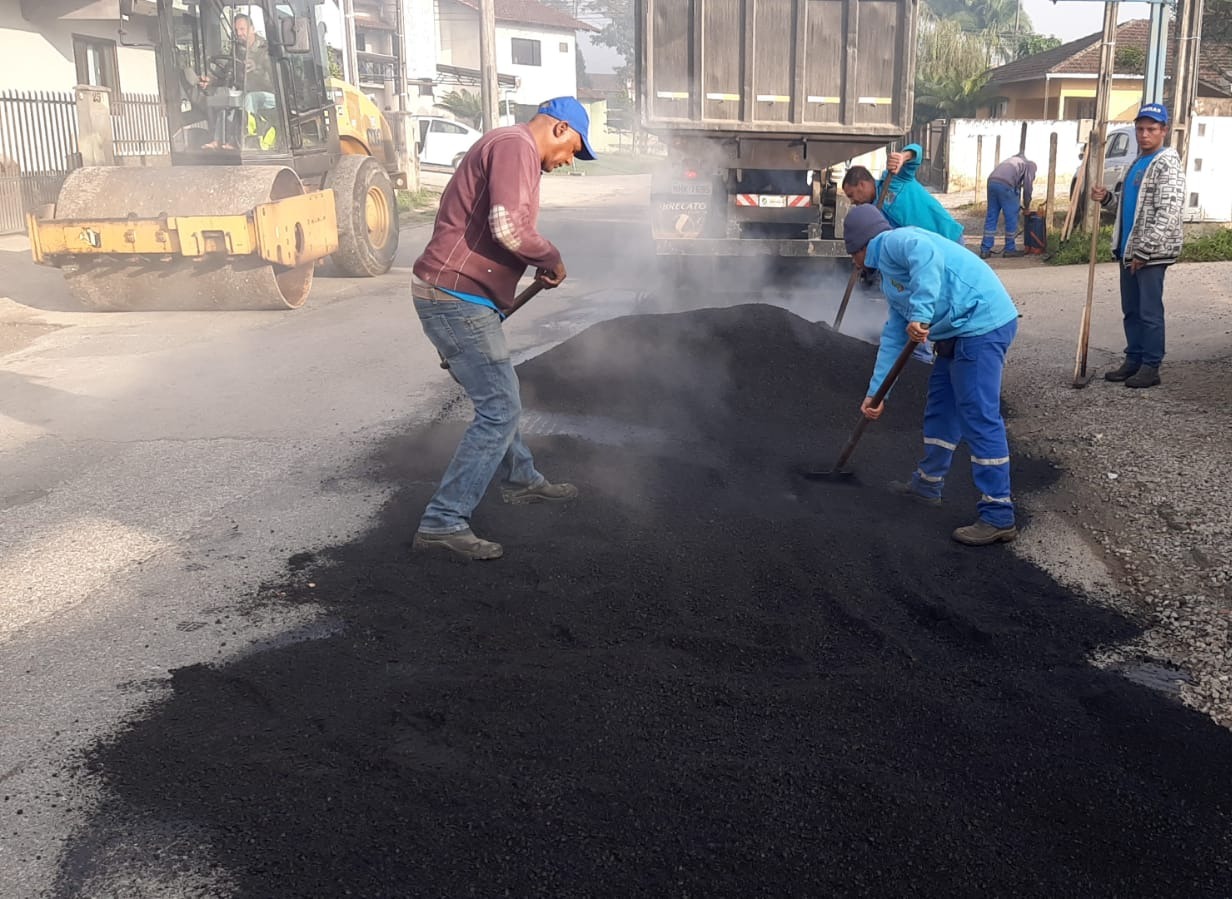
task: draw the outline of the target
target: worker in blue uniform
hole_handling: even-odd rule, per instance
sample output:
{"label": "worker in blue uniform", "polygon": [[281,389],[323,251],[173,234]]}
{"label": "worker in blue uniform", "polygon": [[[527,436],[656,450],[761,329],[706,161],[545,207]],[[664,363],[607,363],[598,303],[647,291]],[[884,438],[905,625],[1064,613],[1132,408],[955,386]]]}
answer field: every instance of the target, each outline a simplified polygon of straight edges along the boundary
{"label": "worker in blue uniform", "polygon": [[895,228],[872,204],[854,207],[844,222],[845,245],[855,264],[878,271],[890,312],[881,336],[875,368],[860,412],[872,421],[884,412],[884,402],[874,407],[871,400],[907,342],[931,339],[936,349],[924,419],[924,454],[909,481],[891,483],[891,490],[931,506],[940,506],[944,483],[959,443],[965,441],[970,449],[973,479],[981,494],[976,522],[953,531],[955,541],[975,546],[1012,541],[1017,535],[1010,480],[1010,459],[1005,426],[999,406],[1004,359],[1017,330],[1018,310],[994,272],[972,252],[947,239],[916,227]]}

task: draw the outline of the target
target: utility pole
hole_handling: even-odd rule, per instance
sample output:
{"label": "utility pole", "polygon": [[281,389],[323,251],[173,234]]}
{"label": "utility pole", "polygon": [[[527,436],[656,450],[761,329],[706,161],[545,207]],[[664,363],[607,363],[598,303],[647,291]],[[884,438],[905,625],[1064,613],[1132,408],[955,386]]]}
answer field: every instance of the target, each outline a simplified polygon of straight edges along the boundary
{"label": "utility pole", "polygon": [[1170,106],[1173,121],[1171,129],[1172,145],[1181,158],[1183,164],[1187,164],[1190,125],[1196,96],[1197,75],[1199,68],[1203,5],[1201,0],[1180,0],[1179,16],[1175,30],[1176,50]]}
{"label": "utility pole", "polygon": [[495,27],[495,0],[479,0],[480,26],[480,68],[482,124],[484,132],[497,128],[499,91],[497,71]]}
{"label": "utility pole", "polygon": [[346,79],[349,83],[358,87],[359,82],[358,65],[356,54],[356,42],[353,4],[352,0],[341,0],[345,49],[345,65]]}

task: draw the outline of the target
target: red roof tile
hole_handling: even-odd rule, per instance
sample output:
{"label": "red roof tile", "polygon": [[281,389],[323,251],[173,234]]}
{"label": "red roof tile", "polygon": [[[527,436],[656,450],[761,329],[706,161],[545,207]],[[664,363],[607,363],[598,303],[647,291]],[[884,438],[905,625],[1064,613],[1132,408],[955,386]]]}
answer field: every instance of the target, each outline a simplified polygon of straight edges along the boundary
{"label": "red roof tile", "polygon": [[[1070,42],[1054,49],[1030,56],[991,70],[988,74],[991,83],[1001,84],[1042,79],[1047,75],[1098,75],[1102,31]],[[1232,45],[1204,42],[1200,46],[1199,81],[1206,86],[1225,95],[1232,93]],[[1149,21],[1144,18],[1121,23],[1117,29],[1116,48],[1134,47],[1146,52],[1149,41]],[[1170,76],[1175,53],[1171,45],[1165,59],[1165,74]],[[1173,27],[1169,25],[1169,45],[1174,44]],[[1118,73],[1142,75],[1136,71],[1132,73]]]}

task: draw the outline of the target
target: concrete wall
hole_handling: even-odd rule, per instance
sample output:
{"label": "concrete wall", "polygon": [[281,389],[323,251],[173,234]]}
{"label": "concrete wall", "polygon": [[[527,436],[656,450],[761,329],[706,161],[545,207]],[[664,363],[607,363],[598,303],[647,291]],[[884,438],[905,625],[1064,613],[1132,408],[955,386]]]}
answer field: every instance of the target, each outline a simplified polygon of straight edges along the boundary
{"label": "concrete wall", "polygon": [[[1191,135],[1187,175],[1186,219],[1190,221],[1232,222],[1232,180],[1226,147],[1232,146],[1232,116],[1199,116],[1194,119]],[[993,119],[951,120],[948,135],[949,148],[948,183],[940,189],[946,192],[971,191],[973,198],[983,200],[986,180],[996,162],[1018,151],[1022,121]],[[1026,155],[1039,166],[1032,199],[1044,200],[1046,192],[1050,134],[1055,131],[1058,136],[1056,190],[1058,198],[1067,198],[1071,180],[1080,166],[1079,153],[1090,134],[1091,121],[1028,121]],[[980,181],[976,182],[977,140],[981,148]],[[996,152],[998,136],[1000,140],[1000,155]]]}
{"label": "concrete wall", "polygon": [[1232,222],[1232,177],[1228,174],[1232,166],[1227,151],[1232,144],[1232,117],[1200,116],[1194,119],[1191,131],[1187,177],[1186,219],[1192,221],[1219,222]]}
{"label": "concrete wall", "polygon": [[131,48],[120,45],[117,22],[97,20],[64,20],[53,18],[31,22],[23,18],[17,2],[0,2],[0,61],[0,89],[51,91],[71,91],[77,82],[72,37],[74,33],[116,41],[120,89],[128,93],[157,93],[158,87],[153,51],[147,49]]}
{"label": "concrete wall", "polygon": [[[948,182],[944,189],[947,193],[970,188],[976,194],[977,145],[980,149],[979,162],[979,197],[983,199],[983,184],[996,163],[1018,152],[1023,121],[1006,119],[957,119],[950,122],[949,132]],[[1060,196],[1066,196],[1070,182],[1079,165],[1079,153],[1087,133],[1078,121],[1027,121],[1028,131],[1025,155],[1037,164],[1038,174],[1033,193],[1042,200],[1046,193],[1050,135],[1055,131],[1058,137],[1056,188]],[[1000,141],[1000,151],[998,155],[998,137]]]}

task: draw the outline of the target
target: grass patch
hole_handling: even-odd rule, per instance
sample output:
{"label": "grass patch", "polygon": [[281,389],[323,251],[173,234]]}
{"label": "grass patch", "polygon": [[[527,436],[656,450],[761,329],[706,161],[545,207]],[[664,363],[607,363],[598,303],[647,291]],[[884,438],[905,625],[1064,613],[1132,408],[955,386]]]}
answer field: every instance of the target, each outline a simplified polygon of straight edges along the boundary
{"label": "grass patch", "polygon": [[434,220],[440,197],[440,189],[434,188],[422,187],[416,191],[400,190],[396,191],[397,206],[400,222],[404,224]]}
{"label": "grass patch", "polygon": [[1220,230],[1202,235],[1186,243],[1179,260],[1185,262],[1207,262],[1232,260],[1232,230],[1221,228]]}
{"label": "grass patch", "polygon": [[[1232,260],[1232,230],[1224,228],[1187,236],[1179,262],[1208,262]],[[1090,233],[1085,231],[1075,231],[1067,242],[1061,243],[1056,232],[1049,235],[1047,261],[1053,265],[1089,264],[1090,248]],[[1112,225],[1100,228],[1097,256],[1099,262],[1112,261],[1111,242]]]}

